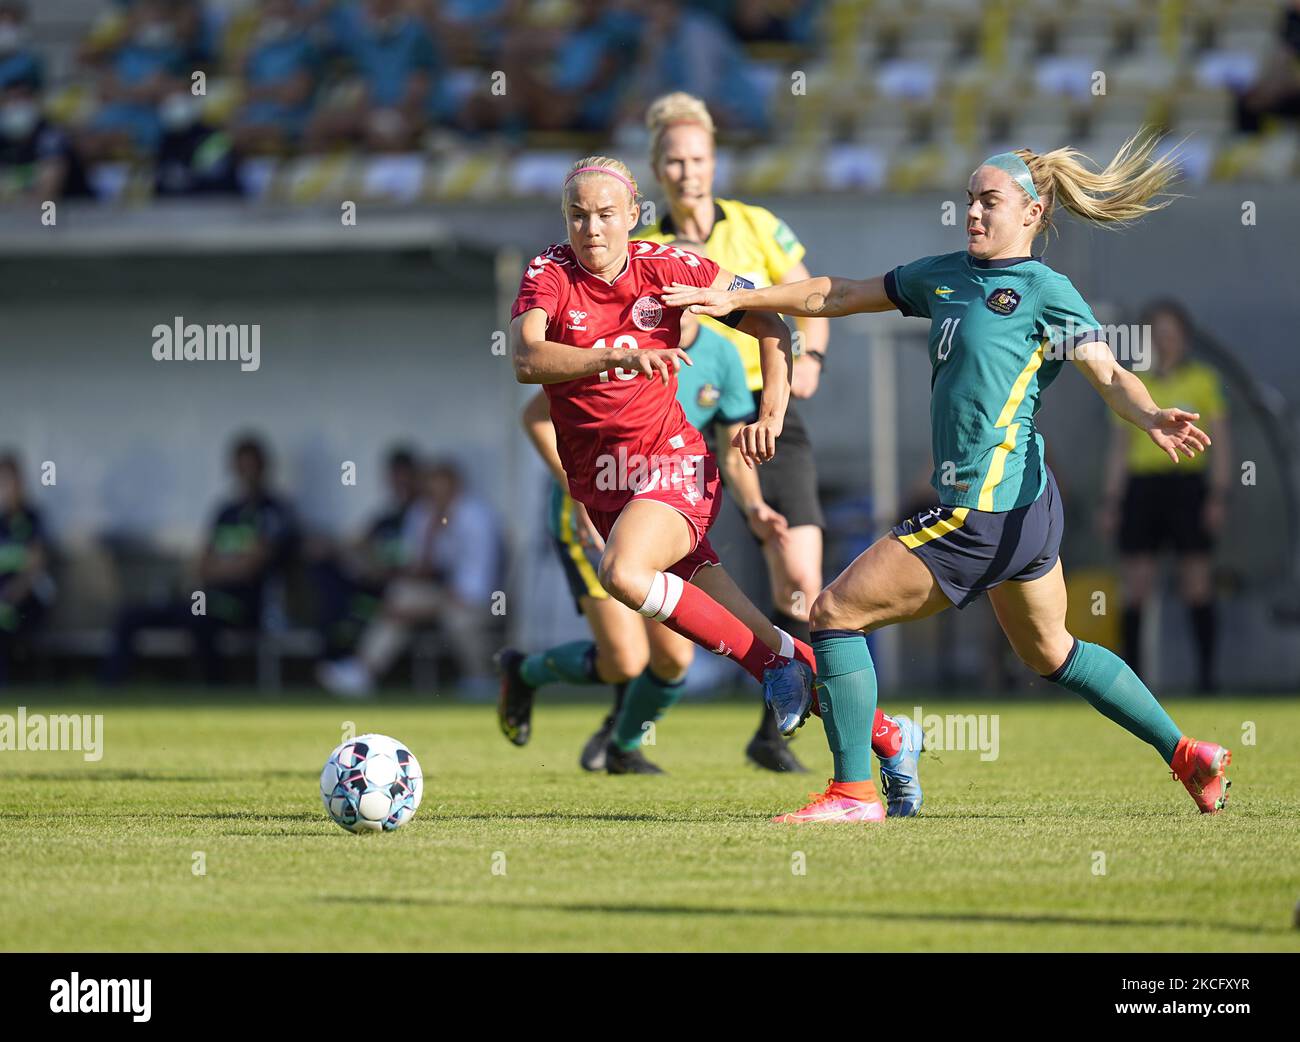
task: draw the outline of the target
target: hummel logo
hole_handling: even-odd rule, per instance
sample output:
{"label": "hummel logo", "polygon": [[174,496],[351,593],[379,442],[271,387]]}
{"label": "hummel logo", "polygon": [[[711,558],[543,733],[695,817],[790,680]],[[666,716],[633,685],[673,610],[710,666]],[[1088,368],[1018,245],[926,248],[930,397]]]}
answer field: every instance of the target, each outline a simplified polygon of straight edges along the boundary
{"label": "hummel logo", "polygon": [[580,331],[586,331],[587,327],[583,324],[588,316],[587,311],[575,310],[570,310],[569,313],[570,320],[569,329]]}

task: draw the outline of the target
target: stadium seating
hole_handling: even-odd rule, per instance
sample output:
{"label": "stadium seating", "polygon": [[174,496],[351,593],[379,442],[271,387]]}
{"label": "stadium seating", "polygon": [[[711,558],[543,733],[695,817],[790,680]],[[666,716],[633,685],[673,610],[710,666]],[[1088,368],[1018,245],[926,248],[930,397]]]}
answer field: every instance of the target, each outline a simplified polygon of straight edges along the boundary
{"label": "stadium seating", "polygon": [[[766,192],[922,190],[944,185],[991,148],[1019,144],[1043,149],[1069,141],[1102,156],[1137,125],[1149,124],[1194,141],[1187,172],[1192,179],[1295,178],[1298,128],[1268,121],[1258,135],[1242,135],[1235,127],[1234,95],[1251,83],[1264,56],[1276,43],[1282,6],[1271,0],[1011,0],[995,3],[955,0],[826,0],[805,5],[814,46],[795,40],[760,40],[744,44],[749,82],[763,95],[768,121],[761,146],[741,132],[729,135],[735,162],[722,190]],[[448,201],[486,195],[532,197],[552,191],[557,163],[615,137],[628,153],[641,148],[633,114],[611,128],[562,131],[513,126],[508,133],[467,133],[453,122],[454,113],[430,116],[421,148],[401,155],[272,154],[248,159],[241,178],[247,195],[277,202],[309,204],[344,197],[402,204]],[[46,0],[32,7],[32,39],[46,63],[45,109],[50,118],[74,131],[91,123],[98,106],[96,75],[84,55],[111,48],[121,16],[91,18],[77,0]],[[219,127],[230,124],[243,92],[239,59],[257,26],[256,5],[239,0],[202,4],[214,56],[200,65],[208,75],[203,117]],[[496,60],[488,34],[478,47],[444,46],[455,62],[442,73],[446,96],[464,101],[483,91]],[[112,202],[141,203],[152,194],[151,157],[134,154],[91,172],[98,193]],[[344,62],[324,62],[317,102],[353,82]],[[546,7],[546,31],[568,33],[567,4]],[[799,91],[790,88],[795,73],[803,76]]]}

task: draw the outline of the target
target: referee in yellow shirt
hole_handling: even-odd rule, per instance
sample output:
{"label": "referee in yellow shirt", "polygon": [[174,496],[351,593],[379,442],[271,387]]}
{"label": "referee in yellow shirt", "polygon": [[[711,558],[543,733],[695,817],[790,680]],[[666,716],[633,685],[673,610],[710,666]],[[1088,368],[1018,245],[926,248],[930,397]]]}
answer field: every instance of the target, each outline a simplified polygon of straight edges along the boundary
{"label": "referee in yellow shirt", "polygon": [[[787,225],[765,208],[713,196],[715,164],[714,124],[705,103],[691,95],[676,91],[652,102],[645,117],[651,136],[651,163],[669,208],[657,224],[638,236],[649,241],[695,240],[705,245],[709,258],[759,287],[810,278],[803,261],[805,249]],[[788,520],[786,535],[766,539],[756,530],[769,573],[775,625],[808,642],[808,611],[821,590],[824,517],[818,497],[817,477],[809,437],[794,400],[810,398],[817,391],[829,338],[829,321],[822,318],[798,318],[791,395],[777,454],[758,471],[764,501]],[[771,713],[764,707],[762,724],[745,751],[748,757],[771,769],[802,770],[777,730]],[[708,317],[701,322],[734,343],[745,365],[748,382],[757,402],[763,383],[756,340]]]}
{"label": "referee in yellow shirt", "polygon": [[1153,368],[1136,374],[1157,401],[1200,414],[1199,426],[1211,437],[1217,450],[1175,464],[1136,429],[1116,430],[1108,463],[1102,525],[1115,535],[1124,561],[1123,656],[1136,673],[1141,671],[1140,654],[1142,611],[1156,584],[1160,551],[1170,549],[1177,562],[1181,594],[1188,607],[1197,651],[1197,684],[1202,693],[1214,690],[1216,627],[1211,554],[1222,522],[1231,464],[1227,410],[1220,380],[1214,369],[1188,357],[1194,330],[1185,309],[1174,301],[1159,301],[1148,306],[1141,321],[1151,329]]}

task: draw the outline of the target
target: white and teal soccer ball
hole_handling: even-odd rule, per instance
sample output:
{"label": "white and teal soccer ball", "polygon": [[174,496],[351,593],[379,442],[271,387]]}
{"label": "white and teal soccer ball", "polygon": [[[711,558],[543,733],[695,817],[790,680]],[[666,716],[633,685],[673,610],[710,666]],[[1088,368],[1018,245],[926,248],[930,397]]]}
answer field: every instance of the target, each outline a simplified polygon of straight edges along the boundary
{"label": "white and teal soccer ball", "polygon": [[321,797],[326,811],[334,822],[351,832],[390,831],[397,829],[413,816],[421,801],[423,788],[422,772],[418,760],[401,742],[380,734],[366,734],[342,743],[332,752],[321,773],[320,782]]}

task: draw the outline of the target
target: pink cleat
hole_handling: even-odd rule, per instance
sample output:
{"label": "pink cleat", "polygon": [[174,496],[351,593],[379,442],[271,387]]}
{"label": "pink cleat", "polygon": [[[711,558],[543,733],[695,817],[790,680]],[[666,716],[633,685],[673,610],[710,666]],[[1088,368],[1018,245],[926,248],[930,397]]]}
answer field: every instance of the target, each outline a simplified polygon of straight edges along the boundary
{"label": "pink cleat", "polygon": [[880,801],[873,782],[838,783],[831,779],[825,792],[811,795],[811,802],[797,811],[777,816],[772,819],[773,823],[854,823],[886,820],[885,808]]}
{"label": "pink cleat", "polygon": [[1201,813],[1214,814],[1225,808],[1231,783],[1226,777],[1226,769],[1231,761],[1231,751],[1214,743],[1197,741],[1184,736],[1176,748],[1171,765],[1172,775],[1182,782],[1195,801]]}

